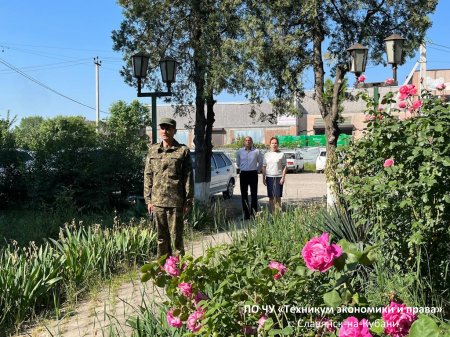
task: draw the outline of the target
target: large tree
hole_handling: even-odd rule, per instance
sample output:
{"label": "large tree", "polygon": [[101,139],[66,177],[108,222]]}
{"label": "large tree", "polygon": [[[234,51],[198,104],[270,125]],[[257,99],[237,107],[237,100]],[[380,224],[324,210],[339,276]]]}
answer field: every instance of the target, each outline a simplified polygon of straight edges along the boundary
{"label": "large tree", "polygon": [[[437,4],[437,0],[316,0],[297,1],[293,0],[275,0],[269,1],[245,0],[246,15],[243,19],[243,24],[248,26],[247,33],[241,44],[251,52],[255,67],[269,78],[271,82],[277,83],[271,101],[286,102],[286,97],[301,96],[301,87],[282,84],[301,84],[299,69],[312,68],[314,74],[315,98],[326,128],[328,158],[329,178],[334,179],[335,151],[340,130],[338,125],[341,95],[345,83],[344,79],[349,70],[347,49],[356,42],[370,47],[369,56],[370,62],[375,65],[387,63],[383,58],[384,50],[384,39],[395,32],[405,38],[403,58],[412,57],[424,39],[426,31],[431,25],[428,15],[434,11]],[[333,78],[332,96],[328,95],[325,83],[326,69],[324,65],[324,53],[330,66],[328,76]],[[296,53],[292,51],[292,47],[301,49]],[[256,90],[254,97],[262,94]],[[253,91],[259,86],[252,86]],[[289,60],[285,62],[286,54]]]}
{"label": "large tree", "polygon": [[240,20],[235,14],[235,1],[194,0],[188,1],[156,0],[120,0],[119,3],[123,8],[124,19],[119,29],[114,31],[112,35],[115,50],[122,52],[126,63],[122,71],[125,81],[131,85],[135,84],[132,77],[130,60],[132,55],[138,51],[146,51],[150,56],[149,76],[146,83],[147,89],[154,91],[164,89],[158,78],[158,61],[165,56],[171,56],[178,60],[180,65],[174,90],[174,99],[177,104],[176,113],[185,114],[194,103],[195,109],[195,119],[194,140],[196,155],[195,167],[196,197],[201,200],[206,200],[211,177],[210,166],[212,128],[214,121],[214,113],[215,95],[221,92],[227,85],[223,70],[228,61],[223,52],[223,44],[226,39],[232,38]]}

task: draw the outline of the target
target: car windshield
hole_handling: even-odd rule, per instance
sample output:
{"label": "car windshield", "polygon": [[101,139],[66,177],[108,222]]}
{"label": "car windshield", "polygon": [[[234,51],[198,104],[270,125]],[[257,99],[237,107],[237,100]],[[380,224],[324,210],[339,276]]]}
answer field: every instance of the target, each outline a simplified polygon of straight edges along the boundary
{"label": "car windshield", "polygon": [[326,155],[326,151],[322,151],[320,154],[320,156],[325,157]]}

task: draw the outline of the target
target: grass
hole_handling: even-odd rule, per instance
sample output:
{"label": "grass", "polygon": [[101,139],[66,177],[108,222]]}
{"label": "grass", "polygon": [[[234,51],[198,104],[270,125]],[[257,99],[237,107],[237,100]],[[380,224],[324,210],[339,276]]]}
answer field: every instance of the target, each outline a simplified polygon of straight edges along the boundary
{"label": "grass", "polygon": [[78,226],[74,223],[60,230],[58,241],[53,239],[39,246],[33,243],[26,247],[20,247],[16,245],[8,245],[0,250],[0,291],[2,295],[0,299],[0,306],[4,309],[0,313],[0,330],[7,331],[19,326],[26,320],[32,319],[42,311],[51,311],[59,317],[63,302],[76,300],[99,280],[104,280],[110,278],[114,274],[122,271],[123,266],[144,262],[155,249],[156,234],[151,231],[144,220],[138,223],[132,222],[126,224],[117,223],[110,229],[101,229],[100,225],[88,227]]}
{"label": "grass", "polygon": [[314,173],[316,171],[316,167],[315,163],[305,163],[304,166],[304,171],[306,172],[310,172]]}

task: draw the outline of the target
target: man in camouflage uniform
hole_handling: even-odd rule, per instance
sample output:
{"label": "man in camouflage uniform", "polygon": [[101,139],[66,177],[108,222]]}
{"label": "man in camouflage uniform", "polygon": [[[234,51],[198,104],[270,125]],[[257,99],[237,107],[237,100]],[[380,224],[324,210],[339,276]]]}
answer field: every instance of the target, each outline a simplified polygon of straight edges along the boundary
{"label": "man in camouflage uniform", "polygon": [[149,213],[153,213],[153,218],[156,223],[158,240],[158,257],[165,255],[172,256],[171,233],[171,228],[175,237],[174,244],[177,254],[184,254],[183,231],[183,214],[187,213],[193,202],[194,191],[192,165],[191,161],[189,148],[183,144],[179,144],[174,138],[176,131],[176,121],[170,118],[162,118],[160,122],[160,134],[162,142],[158,144],[154,144],[150,146],[146,161],[144,176],[144,197]]}

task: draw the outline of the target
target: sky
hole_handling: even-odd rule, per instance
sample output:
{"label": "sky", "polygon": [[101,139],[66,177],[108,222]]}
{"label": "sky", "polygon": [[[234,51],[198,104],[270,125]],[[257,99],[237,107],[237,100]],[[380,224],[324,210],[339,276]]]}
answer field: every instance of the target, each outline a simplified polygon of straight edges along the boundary
{"label": "sky", "polygon": [[[40,0],[16,1],[0,0],[0,118],[6,118],[9,110],[10,119],[16,117],[16,124],[23,118],[31,116],[55,117],[59,115],[70,116],[82,115],[89,120],[96,120],[96,84],[94,58],[97,57],[102,62],[99,70],[100,104],[100,119],[108,118],[108,112],[111,105],[121,99],[128,103],[137,98],[136,89],[125,84],[119,73],[123,63],[121,54],[113,51],[111,35],[113,30],[118,29],[122,20],[122,8],[113,0]],[[450,0],[440,0],[436,11],[432,16],[433,25],[427,33],[427,69],[450,69],[450,21],[447,16],[450,11]],[[390,67],[368,65],[366,72],[367,82],[380,82],[393,75]],[[418,54],[398,68],[399,84],[406,78],[418,60]],[[225,93],[218,96],[218,102],[245,102],[243,96],[232,96]],[[310,90],[314,84],[311,77],[305,75],[305,87]],[[150,104],[150,98],[138,98],[143,104]]]}

